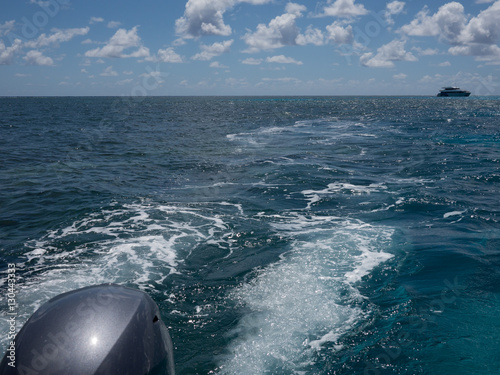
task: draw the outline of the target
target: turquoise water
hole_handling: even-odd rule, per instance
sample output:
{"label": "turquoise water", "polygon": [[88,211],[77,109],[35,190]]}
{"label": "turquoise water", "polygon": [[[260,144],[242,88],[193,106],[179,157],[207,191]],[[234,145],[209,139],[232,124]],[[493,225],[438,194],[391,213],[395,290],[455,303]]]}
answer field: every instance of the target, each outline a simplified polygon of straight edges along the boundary
{"label": "turquoise water", "polygon": [[[0,259],[2,272],[1,311],[8,311],[8,263],[16,266],[17,329],[48,299],[60,293],[91,284],[113,282],[147,291],[159,306],[174,342],[176,367],[178,374],[495,374],[499,372],[500,250],[499,198],[500,182],[500,97],[441,98],[411,97],[256,97],[48,98],[0,98]],[[10,323],[2,315],[0,343],[5,351]]]}

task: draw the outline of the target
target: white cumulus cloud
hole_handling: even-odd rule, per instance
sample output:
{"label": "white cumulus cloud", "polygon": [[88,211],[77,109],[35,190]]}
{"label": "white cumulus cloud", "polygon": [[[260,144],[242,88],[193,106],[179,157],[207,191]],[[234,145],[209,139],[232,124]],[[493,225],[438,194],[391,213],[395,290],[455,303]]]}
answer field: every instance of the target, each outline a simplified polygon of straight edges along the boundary
{"label": "white cumulus cloud", "polygon": [[7,35],[13,28],[15,24],[15,20],[10,20],[12,21],[7,21],[3,24],[0,24],[0,36],[5,35]]}
{"label": "white cumulus cloud", "polygon": [[229,9],[240,3],[249,3],[255,5],[265,4],[272,0],[188,0],[185,7],[184,15],[176,20],[175,26],[176,28],[176,33],[184,38],[194,38],[206,35],[212,35],[227,36],[231,34],[232,30],[230,26],[225,24],[223,17],[224,13]]}
{"label": "white cumulus cloud", "polygon": [[470,45],[463,45],[451,47],[448,51],[453,55],[476,56],[477,60],[482,61],[500,61],[500,47],[494,44],[490,45],[482,44],[472,44]]}
{"label": "white cumulus cloud", "polygon": [[419,55],[426,56],[436,55],[440,52],[439,51],[438,49],[426,48],[428,49],[423,49],[419,47],[413,47],[412,50],[415,50]]}
{"label": "white cumulus cloud", "polygon": [[54,65],[54,64],[53,60],[49,57],[43,55],[42,52],[35,50],[30,50],[23,59],[25,60],[28,65],[35,65],[50,66]]}
{"label": "white cumulus cloud", "polygon": [[112,66],[109,66],[99,75],[104,76],[118,76],[118,73],[115,71],[114,71]]}
{"label": "white cumulus cloud", "polygon": [[[86,57],[113,58],[140,57],[149,57],[149,51],[146,47],[142,46],[141,39],[139,36],[137,31],[138,27],[136,26],[129,30],[123,29],[117,30],[115,34],[110,39],[105,46],[87,51],[85,54]],[[124,51],[132,48],[138,48],[129,54]]]}
{"label": "white cumulus cloud", "polygon": [[310,25],[309,25],[306,30],[307,31],[303,34],[299,34],[296,39],[296,43],[299,45],[313,44],[317,46],[319,46],[324,45],[325,41],[324,33],[320,29],[316,28],[314,28]]}
{"label": "white cumulus cloud", "polygon": [[427,7],[418,13],[416,18],[409,24],[402,27],[400,30],[408,35],[417,36],[439,36],[439,38],[452,43],[458,41],[460,33],[461,33],[465,26],[467,19],[464,13],[464,9],[463,5],[457,2],[451,2],[440,7],[436,14],[430,15]]}
{"label": "white cumulus cloud", "polygon": [[404,9],[405,3],[401,1],[393,1],[391,2],[386,4],[386,9],[384,14],[385,16],[386,22],[390,25],[394,25],[394,21],[391,17],[399,14],[402,13]]}
{"label": "white cumulus cloud", "polygon": [[194,60],[198,60],[207,61],[213,58],[229,51],[232,44],[234,40],[229,40],[219,43],[214,43],[211,45],[201,45],[200,47],[202,51],[191,58]]}
{"label": "white cumulus cloud", "polygon": [[464,44],[471,44],[471,43],[492,45],[498,43],[500,40],[500,1],[496,1],[495,3],[475,17],[473,17],[463,29],[458,40]]}
{"label": "white cumulus cloud", "polygon": [[[298,45],[303,46],[309,44],[320,46],[327,44],[329,42],[336,44],[352,44],[354,40],[353,29],[351,25],[346,26],[346,22],[340,21],[335,21],[322,30],[311,25],[309,25],[303,34],[297,24],[297,19],[301,17],[306,10],[305,6],[294,3],[288,3],[285,9],[285,13],[272,19],[267,25],[263,24],[258,25],[255,32],[247,32],[243,37],[246,43],[250,47],[243,52],[254,53],[263,50],[270,50],[292,45]],[[342,7],[342,4],[336,3],[332,5]],[[348,10],[343,8],[346,14]],[[348,4],[354,5],[352,1]],[[362,13],[358,8],[358,13]]]}
{"label": "white cumulus cloud", "polygon": [[90,31],[89,26],[84,28],[74,28],[62,30],[57,29],[53,29],[51,34],[47,35],[43,33],[36,39],[25,42],[25,46],[29,48],[39,48],[57,44],[62,42],[66,42],[70,40],[76,36],[80,36],[85,35]]}
{"label": "white cumulus cloud", "polygon": [[351,25],[344,27],[338,22],[334,22],[326,27],[328,40],[330,40],[334,43],[339,44],[351,44],[354,40],[353,30]]}
{"label": "white cumulus cloud", "polygon": [[500,41],[500,0],[497,0],[488,8],[480,12],[477,16],[471,17],[465,14],[465,10],[463,5],[457,2],[451,2],[441,6],[435,14],[430,15],[428,9],[424,8],[411,23],[402,27],[400,30],[408,35],[417,36],[434,36],[441,40],[450,44],[451,46],[448,51],[453,55],[464,55],[475,56],[480,60],[494,60],[500,58],[500,48],[498,44]]}
{"label": "white cumulus cloud", "polygon": [[294,64],[300,65],[304,64],[300,61],[298,61],[293,58],[282,55],[276,55],[278,56],[267,57],[266,61],[269,63],[273,63],[290,64]]}
{"label": "white cumulus cloud", "polygon": [[242,64],[251,65],[259,65],[261,64],[263,60],[261,59],[252,58],[248,58],[244,60],[243,59]]}
{"label": "white cumulus cloud", "polygon": [[121,22],[117,21],[109,21],[107,25],[107,27],[112,29],[117,28],[121,25]]}
{"label": "white cumulus cloud", "polygon": [[168,47],[170,48],[163,49],[159,49],[157,54],[158,58],[158,60],[162,62],[175,63],[179,63],[183,62],[182,57],[178,54],[176,53],[172,47]]}
{"label": "white cumulus cloud", "polygon": [[217,61],[213,61],[215,62],[210,63],[209,67],[212,68],[226,69],[229,68],[228,66],[224,65]]}
{"label": "white cumulus cloud", "polygon": [[354,4],[356,0],[328,0],[328,5],[325,6],[323,10],[323,16],[347,17],[351,17],[360,16],[368,14],[368,10],[361,4]]}
{"label": "white cumulus cloud", "polygon": [[0,65],[8,65],[12,64],[15,54],[22,50],[22,41],[19,39],[15,39],[11,46],[8,47],[7,48],[2,40],[0,40]]}
{"label": "white cumulus cloud", "polygon": [[91,18],[89,23],[91,24],[104,22],[104,18],[100,17],[94,17],[96,16],[92,17]]}
{"label": "white cumulus cloud", "polygon": [[[40,49],[43,50],[48,47],[57,47],[60,43],[69,41],[76,36],[86,35],[89,31],[88,27],[83,28],[74,28],[61,30],[59,29],[52,29],[50,34],[41,33],[36,39],[30,40],[24,42],[19,39],[15,39],[9,47],[5,46],[4,42],[0,40],[0,65],[12,64],[16,55],[20,54],[25,48],[32,49],[23,58],[28,65],[42,65],[49,66],[54,65],[53,59],[44,55]],[[9,31],[14,24],[13,22],[9,21],[0,26],[0,36],[2,30]]]}
{"label": "white cumulus cloud", "polygon": [[259,24],[255,32],[249,32],[244,35],[243,38],[249,47],[245,52],[257,52],[261,50],[269,50],[279,48],[288,45],[297,45],[299,41],[303,43],[306,41],[305,37],[299,38],[299,33],[300,31],[296,24],[296,19],[302,16],[302,11],[306,11],[306,8],[298,4],[288,3],[285,9],[286,13],[276,17],[270,21],[268,25],[263,24]]}
{"label": "white cumulus cloud", "polygon": [[376,56],[371,52],[363,54],[360,58],[361,65],[368,67],[379,67],[390,68],[395,66],[393,61],[417,61],[417,59],[412,53],[405,50],[405,46],[406,42],[401,40],[393,40],[393,41],[379,48],[378,48]]}
{"label": "white cumulus cloud", "polygon": [[290,2],[286,4],[285,11],[285,12],[291,14],[293,14],[299,17],[307,10],[306,6],[299,4]]}

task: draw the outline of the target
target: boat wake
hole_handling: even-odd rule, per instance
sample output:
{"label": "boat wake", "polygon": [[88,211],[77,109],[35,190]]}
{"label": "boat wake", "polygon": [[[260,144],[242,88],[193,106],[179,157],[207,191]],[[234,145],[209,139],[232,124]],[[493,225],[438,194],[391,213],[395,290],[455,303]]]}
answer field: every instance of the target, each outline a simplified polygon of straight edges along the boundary
{"label": "boat wake", "polygon": [[273,217],[279,220],[274,226],[281,236],[288,236],[291,244],[290,251],[284,254],[279,262],[256,271],[255,278],[232,291],[229,296],[240,306],[242,317],[230,336],[232,340],[226,355],[219,364],[219,374],[254,373],[315,373],[316,358],[326,351],[337,351],[343,347],[342,336],[367,319],[374,309],[357,288],[357,283],[377,266],[391,258],[391,254],[383,250],[390,248],[393,229],[384,227],[375,227],[356,220],[344,220],[334,217],[306,216],[298,214],[287,217]]}

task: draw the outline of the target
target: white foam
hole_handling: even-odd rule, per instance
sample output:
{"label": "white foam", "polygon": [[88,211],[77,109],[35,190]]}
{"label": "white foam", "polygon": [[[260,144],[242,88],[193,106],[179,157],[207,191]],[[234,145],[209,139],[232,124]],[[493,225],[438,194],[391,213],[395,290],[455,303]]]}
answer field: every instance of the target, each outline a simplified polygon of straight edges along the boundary
{"label": "white foam", "polygon": [[[227,139],[232,142],[236,142],[251,148],[255,146],[261,147],[270,144],[282,145],[289,140],[289,145],[294,142],[297,134],[303,135],[311,145],[318,144],[331,144],[335,143],[340,139],[350,139],[354,137],[360,138],[375,137],[375,135],[364,132],[360,134],[360,130],[365,129],[366,123],[357,123],[350,121],[339,120],[337,117],[327,117],[310,120],[301,120],[297,121],[291,126],[268,126],[262,127],[251,132],[244,132],[226,135]],[[243,152],[239,148],[237,152]]]}
{"label": "white foam", "polygon": [[445,213],[443,216],[443,218],[447,218],[453,216],[461,215],[465,213],[465,211],[453,211],[451,212]]}
{"label": "white foam", "polygon": [[[25,253],[25,261],[17,264],[19,280],[17,285],[16,298],[19,305],[18,329],[39,306],[55,295],[85,286],[111,282],[121,284],[131,284],[153,293],[157,290],[162,290],[168,276],[179,272],[178,268],[184,258],[200,243],[216,243],[221,247],[229,249],[232,231],[221,215],[210,216],[211,209],[145,203],[120,206],[114,204],[111,208],[92,213],[72,223],[66,227],[48,232],[43,238],[25,244],[30,250]],[[235,214],[241,211],[241,206],[224,203],[223,208]],[[0,328],[8,327],[8,322],[0,316]],[[1,344],[5,343],[6,336],[0,339]]]}
{"label": "white foam", "polygon": [[384,252],[373,252],[369,250],[365,250],[359,255],[354,258],[358,263],[357,267],[351,271],[346,273],[345,276],[346,281],[350,283],[354,283],[358,282],[372,270],[381,263],[386,261],[393,257],[392,255]]}
{"label": "white foam", "polygon": [[227,356],[220,364],[220,373],[225,374],[249,373],[253,374],[274,373],[307,373],[307,367],[314,362],[315,352],[320,351],[326,346],[331,350],[337,350],[342,347],[341,337],[371,313],[362,305],[363,297],[356,286],[365,276],[381,263],[393,256],[383,250],[390,246],[393,232],[391,228],[372,226],[357,220],[345,221],[333,217],[307,216],[291,213],[289,217],[279,216],[279,222],[273,226],[283,236],[288,236],[293,244],[289,252],[283,255],[280,261],[264,269],[259,270],[253,280],[242,285],[231,293],[230,297],[239,302],[246,312],[233,333],[234,337]]}
{"label": "white foam", "polygon": [[234,374],[250,373],[261,374],[269,371],[274,367],[273,362],[285,363],[300,359],[311,349],[308,340],[327,327],[337,326],[340,334],[344,322],[354,315],[360,315],[360,309],[339,305],[339,297],[335,288],[329,287],[325,281],[317,278],[314,272],[308,272],[307,268],[315,269],[317,265],[305,263],[301,258],[266,269],[254,282],[243,286],[235,292],[234,297],[240,300],[251,312],[243,317],[235,333],[239,335],[230,348],[231,358],[222,365],[223,373]]}
{"label": "white foam", "polygon": [[308,199],[307,209],[311,209],[312,205],[320,201],[321,201],[322,197],[343,192],[349,193],[353,195],[369,194],[383,190],[387,189],[386,185],[380,184],[360,185],[356,185],[348,183],[335,182],[328,184],[327,188],[320,190],[305,190],[301,192]]}

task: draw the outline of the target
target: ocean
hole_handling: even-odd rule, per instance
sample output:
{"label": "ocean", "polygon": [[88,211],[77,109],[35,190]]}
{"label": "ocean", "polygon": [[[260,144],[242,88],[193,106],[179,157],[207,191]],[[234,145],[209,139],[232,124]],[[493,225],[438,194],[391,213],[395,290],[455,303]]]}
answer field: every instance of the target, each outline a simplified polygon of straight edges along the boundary
{"label": "ocean", "polygon": [[174,342],[176,374],[500,374],[500,97],[439,98],[431,97],[4,97],[0,99],[0,239],[1,298],[0,341],[3,353],[8,345],[8,274],[15,268],[15,306],[17,331],[39,306],[60,293],[86,286],[110,282],[146,291],[158,305]]}

